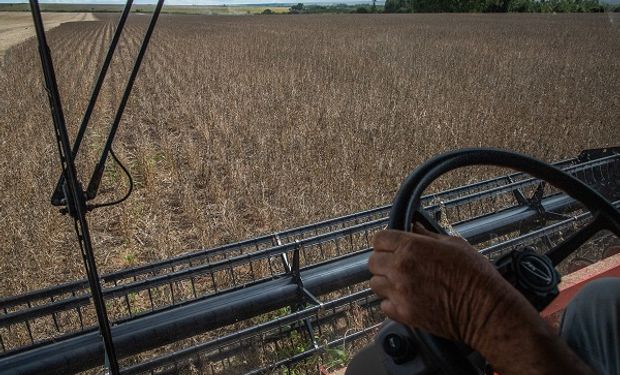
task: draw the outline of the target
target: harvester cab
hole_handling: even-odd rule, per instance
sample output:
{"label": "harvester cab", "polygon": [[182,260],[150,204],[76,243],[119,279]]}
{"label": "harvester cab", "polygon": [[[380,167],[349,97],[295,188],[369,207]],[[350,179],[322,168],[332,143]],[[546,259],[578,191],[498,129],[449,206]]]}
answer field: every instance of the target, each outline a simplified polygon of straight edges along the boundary
{"label": "harvester cab", "polygon": [[[74,162],[133,2],[128,0],[121,14],[73,144],[66,127],[56,77],[38,0],[30,0],[47,94],[49,101],[62,170],[50,201],[73,220],[87,277],[36,291],[0,299],[0,374],[74,374],[103,366],[107,374],[157,374],[202,372],[212,374],[265,374],[283,370],[291,374],[295,365],[321,354],[338,359],[339,368],[348,363],[347,374],[421,375],[425,374],[472,375],[490,371],[485,359],[461,343],[452,342],[389,320],[380,312],[380,299],[368,287],[372,235],[385,228],[409,232],[415,222],[437,233],[458,234],[491,260],[502,275],[541,312],[563,295],[557,266],[600,231],[620,237],[620,148],[585,150],[580,156],[550,164],[517,153],[495,149],[466,149],[439,155],[419,166],[402,184],[393,204],[169,258],[100,275],[97,269],[87,218],[89,211],[123,202],[132,192],[131,176],[113,152],[113,142],[164,2],[158,0],[91,179],[82,185]],[[441,176],[457,168],[485,165],[515,170],[516,172],[425,195],[425,190]],[[94,204],[109,154],[129,178],[129,191],[115,202]],[[348,344],[360,352],[351,360],[341,352]],[[351,314],[364,322],[355,330],[348,328]],[[451,212],[454,218],[446,227],[443,219]],[[620,257],[612,268],[620,273]]]}

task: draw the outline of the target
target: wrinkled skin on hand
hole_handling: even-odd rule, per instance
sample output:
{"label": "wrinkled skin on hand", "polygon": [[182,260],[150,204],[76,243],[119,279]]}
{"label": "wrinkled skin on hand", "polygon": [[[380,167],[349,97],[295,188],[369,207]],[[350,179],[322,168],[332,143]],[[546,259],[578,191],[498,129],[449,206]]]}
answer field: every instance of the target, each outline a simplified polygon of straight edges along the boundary
{"label": "wrinkled skin on hand", "polygon": [[381,309],[392,319],[415,329],[419,329],[451,340],[463,342],[480,353],[503,375],[526,374],[530,375],[567,373],[574,374],[594,374],[547,325],[528,301],[499,275],[491,263],[462,239],[429,232],[417,224],[413,233],[389,230],[376,233],[373,242],[374,250],[369,259],[368,266],[373,275],[369,283],[374,292],[383,299]]}
{"label": "wrinkled skin on hand", "polygon": [[477,339],[476,334],[497,308],[497,304],[504,303],[507,297],[514,298],[514,292],[489,262],[472,248],[470,244],[461,238],[441,235],[427,231],[421,225],[416,225],[413,233],[398,231],[381,231],[375,237],[373,243],[374,251],[369,260],[369,269],[374,275],[370,281],[371,289],[382,298],[381,308],[390,318],[414,328],[418,328],[453,341],[461,341],[474,346]]}

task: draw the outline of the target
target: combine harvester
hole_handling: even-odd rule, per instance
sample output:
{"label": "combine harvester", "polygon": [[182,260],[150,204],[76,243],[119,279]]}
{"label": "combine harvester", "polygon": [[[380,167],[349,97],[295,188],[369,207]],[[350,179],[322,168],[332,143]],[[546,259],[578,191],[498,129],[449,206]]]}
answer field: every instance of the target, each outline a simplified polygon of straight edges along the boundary
{"label": "combine harvester", "polygon": [[[74,219],[88,278],[0,299],[0,374],[50,374],[101,373],[101,366],[110,374],[157,374],[180,373],[228,374],[296,373],[312,370],[324,373],[347,364],[353,354],[374,339],[385,319],[378,307],[378,299],[368,288],[367,262],[373,233],[387,226],[406,229],[413,218],[432,228],[464,237],[492,262],[530,245],[540,254],[546,253],[563,275],[580,261],[597,262],[596,271],[589,267],[564,278],[572,283],[559,285],[562,292],[543,313],[552,322],[581,284],[600,275],[620,275],[620,255],[609,254],[620,234],[620,202],[620,148],[586,150],[574,158],[555,163],[553,167],[522,156],[494,150],[456,152],[433,159],[418,169],[403,187],[393,206],[384,206],[219,247],[192,251],[170,259],[99,276],[93,256],[86,213],[100,206],[87,204],[95,195],[105,163],[114,135],[164,1],[158,1],[95,174],[85,192],[76,176],[74,158],[132,3],[127,3],[98,78],[74,147],[70,146],[38,3],[30,0],[64,173],[51,200]],[[491,163],[521,171],[420,197],[422,192],[436,177],[453,168]],[[555,296],[556,284],[543,296],[548,300]],[[544,183],[542,176],[564,192]],[[396,366],[391,373],[407,373]]]}

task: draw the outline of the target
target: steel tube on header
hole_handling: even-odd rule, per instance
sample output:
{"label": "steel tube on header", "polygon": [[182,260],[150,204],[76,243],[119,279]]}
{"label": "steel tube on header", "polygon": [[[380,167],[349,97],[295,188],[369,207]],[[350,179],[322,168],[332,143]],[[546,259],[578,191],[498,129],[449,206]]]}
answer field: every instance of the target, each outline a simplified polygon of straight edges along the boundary
{"label": "steel tube on header", "polygon": [[[290,276],[265,281],[216,296],[204,298],[196,301],[122,323],[112,328],[119,356],[124,357],[168,344],[204,332],[215,329],[298,302],[300,298],[298,288]],[[4,358],[0,358],[0,372],[4,374],[67,374],[86,370],[101,364],[99,359],[104,348],[94,332],[88,332],[78,336],[52,343]],[[300,276],[305,287],[315,295],[322,295],[369,279],[370,275],[367,269],[367,260],[371,252],[367,250],[345,256],[322,264],[301,269]],[[483,237],[483,233],[498,232],[505,227],[514,228],[515,224],[537,218],[535,209],[524,207],[514,209],[477,220],[455,225],[455,230],[463,235],[474,237]],[[571,205],[574,200],[564,195],[550,198],[545,206],[550,209],[559,209],[564,206]],[[505,218],[501,220],[493,220],[497,215]]]}

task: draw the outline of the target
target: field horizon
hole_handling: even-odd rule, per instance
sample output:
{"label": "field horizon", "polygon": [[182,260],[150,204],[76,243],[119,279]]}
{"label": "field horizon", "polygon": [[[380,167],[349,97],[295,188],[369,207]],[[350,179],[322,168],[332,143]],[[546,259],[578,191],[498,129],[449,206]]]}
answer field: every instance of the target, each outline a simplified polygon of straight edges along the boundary
{"label": "field horizon", "polygon": [[[289,3],[285,2],[279,3],[268,2],[262,3],[250,3],[229,4],[217,3],[206,5],[165,4],[162,10],[163,14],[204,15],[257,15],[262,13],[267,9],[273,14],[285,14],[289,13],[290,7],[299,3]],[[86,3],[40,3],[42,13],[51,12],[83,12],[106,13],[118,13],[122,12],[124,5],[120,4],[109,4],[104,2]],[[355,10],[357,6],[371,5],[373,1],[346,1],[342,2],[303,2],[307,6],[334,6],[344,4],[351,11]],[[25,12],[30,12],[30,7],[28,3],[20,3],[4,2],[0,1],[0,11]],[[137,2],[132,6],[132,13],[151,13],[154,8],[154,4]],[[383,6],[383,2],[377,2],[378,6]]]}

